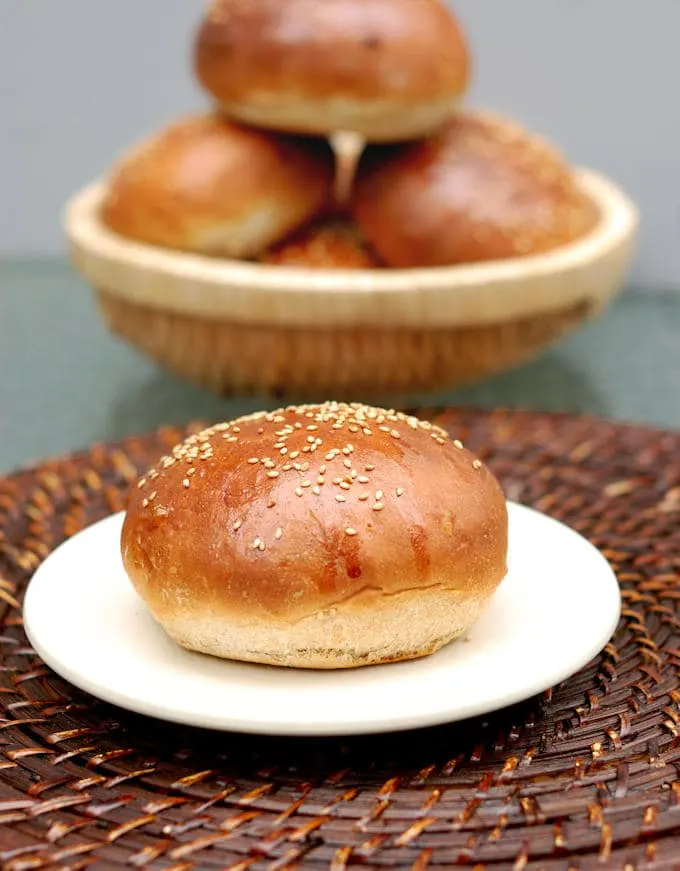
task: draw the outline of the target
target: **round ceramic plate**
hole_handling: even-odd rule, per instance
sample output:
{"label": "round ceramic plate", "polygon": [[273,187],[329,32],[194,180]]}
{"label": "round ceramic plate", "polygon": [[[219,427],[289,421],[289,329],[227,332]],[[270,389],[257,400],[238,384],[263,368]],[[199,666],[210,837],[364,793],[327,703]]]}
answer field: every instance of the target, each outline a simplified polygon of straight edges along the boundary
{"label": "round ceramic plate", "polygon": [[607,562],[591,544],[567,527],[530,509],[510,503],[510,550],[508,575],[467,637],[422,660],[342,671],[311,671],[275,668],[224,661],[182,650],[163,633],[133,590],[123,569],[119,548],[122,515],[116,515],[94,525],[63,544],[40,566],[29,586],[24,603],[24,622],[30,641],[43,660],[69,682],[106,701],[146,715],[195,726],[265,734],[306,735],[356,734],[407,729],[458,720],[516,703],[557,684],[587,664],[609,640],[619,619],[620,597],[617,581]]}

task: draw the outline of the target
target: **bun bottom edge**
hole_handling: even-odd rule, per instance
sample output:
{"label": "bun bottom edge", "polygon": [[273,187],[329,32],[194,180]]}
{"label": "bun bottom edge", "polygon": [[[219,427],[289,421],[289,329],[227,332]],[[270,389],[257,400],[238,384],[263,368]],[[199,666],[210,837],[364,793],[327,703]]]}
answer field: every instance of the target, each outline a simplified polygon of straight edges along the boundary
{"label": "bun bottom edge", "polygon": [[257,101],[216,100],[216,107],[222,114],[243,124],[293,135],[326,137],[341,133],[351,133],[373,143],[388,143],[415,140],[432,135],[457,111],[460,101],[457,97],[450,95],[412,105],[399,100],[366,98],[316,98],[287,94],[262,94]]}
{"label": "bun bottom edge", "polygon": [[438,591],[411,596],[405,601],[391,601],[389,597],[375,607],[359,612],[346,611],[340,607],[316,613],[293,623],[244,621],[216,614],[156,617],[165,631],[177,644],[188,650],[228,660],[288,668],[322,670],[348,669],[422,658],[432,654],[464,635],[477,620],[490,597],[466,597],[455,591]]}

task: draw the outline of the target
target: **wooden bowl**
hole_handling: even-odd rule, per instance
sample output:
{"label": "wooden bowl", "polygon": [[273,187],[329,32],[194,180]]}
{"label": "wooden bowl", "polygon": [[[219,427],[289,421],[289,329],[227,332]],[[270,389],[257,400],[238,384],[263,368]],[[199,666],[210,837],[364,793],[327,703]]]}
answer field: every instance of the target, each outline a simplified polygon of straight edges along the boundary
{"label": "wooden bowl", "polygon": [[601,219],[593,232],[579,241],[548,254],[471,265],[411,270],[316,270],[215,259],[175,252],[129,241],[109,231],[97,217],[106,186],[99,181],[76,195],[67,206],[64,221],[74,265],[95,289],[102,313],[111,329],[175,374],[222,394],[253,392],[276,396],[371,396],[458,386],[498,372],[526,360],[587,319],[600,312],[623,286],[639,221],[635,206],[613,183],[592,172],[579,169],[579,182],[600,208]]}

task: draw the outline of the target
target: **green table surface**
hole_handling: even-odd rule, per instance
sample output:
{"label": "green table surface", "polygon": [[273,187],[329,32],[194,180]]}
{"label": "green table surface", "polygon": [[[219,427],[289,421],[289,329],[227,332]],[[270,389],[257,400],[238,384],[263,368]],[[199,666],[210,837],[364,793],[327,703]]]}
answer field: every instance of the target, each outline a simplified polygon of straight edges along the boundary
{"label": "green table surface", "polygon": [[[0,473],[44,457],[150,430],[163,423],[182,423],[194,418],[223,419],[273,404],[257,398],[223,400],[176,380],[106,332],[87,287],[67,264],[56,261],[0,261]],[[602,317],[573,334],[531,363],[483,383],[453,392],[408,398],[419,404],[464,404],[490,408],[499,406],[584,413],[614,419],[648,423],[668,428],[680,428],[680,293],[628,290]]]}

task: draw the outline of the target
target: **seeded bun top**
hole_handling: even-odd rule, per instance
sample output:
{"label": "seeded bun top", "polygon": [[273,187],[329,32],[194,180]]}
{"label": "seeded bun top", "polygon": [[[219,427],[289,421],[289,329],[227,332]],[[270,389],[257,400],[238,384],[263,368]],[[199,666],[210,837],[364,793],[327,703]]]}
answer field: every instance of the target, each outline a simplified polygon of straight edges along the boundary
{"label": "seeded bun top", "polygon": [[241,659],[311,667],[333,667],[385,661],[429,653],[465,630],[506,573],[507,513],[502,490],[490,471],[441,428],[397,412],[354,405],[330,403],[259,414],[218,425],[188,439],[151,470],[132,493],[122,534],[122,554],[129,577],[156,617],[179,642],[193,649]]}
{"label": "seeded bun top", "polygon": [[550,251],[580,239],[594,228],[599,217],[595,206],[579,185],[571,166],[551,144],[504,116],[479,111],[456,114],[434,138],[402,146],[369,146],[362,155],[352,195],[352,212],[365,236],[387,265],[399,268],[444,266],[534,255]]}

